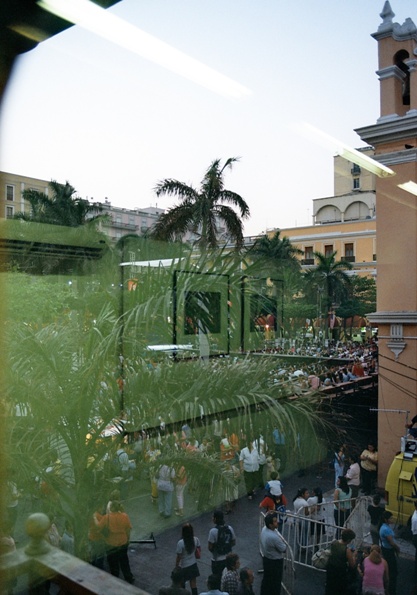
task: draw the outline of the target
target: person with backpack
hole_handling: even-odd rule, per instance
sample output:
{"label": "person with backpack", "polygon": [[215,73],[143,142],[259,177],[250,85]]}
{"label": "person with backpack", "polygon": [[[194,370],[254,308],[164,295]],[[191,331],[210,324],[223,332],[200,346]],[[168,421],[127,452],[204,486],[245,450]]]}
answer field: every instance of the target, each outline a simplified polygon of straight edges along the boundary
{"label": "person with backpack", "polygon": [[226,555],[231,552],[233,547],[236,543],[236,539],[234,531],[232,527],[224,523],[224,516],[222,510],[215,510],[213,514],[213,521],[215,526],[210,530],[208,538],[208,549],[212,554],[211,567],[213,575],[221,575],[226,565]]}

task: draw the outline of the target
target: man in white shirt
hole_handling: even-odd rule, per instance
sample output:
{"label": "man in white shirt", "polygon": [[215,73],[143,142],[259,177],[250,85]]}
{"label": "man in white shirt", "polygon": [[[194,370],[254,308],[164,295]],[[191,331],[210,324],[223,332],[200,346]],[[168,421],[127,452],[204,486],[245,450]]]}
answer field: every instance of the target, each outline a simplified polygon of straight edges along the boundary
{"label": "man in white shirt", "polygon": [[360,483],[360,467],[357,455],[353,455],[349,457],[349,467],[345,475],[348,484],[351,489],[352,493],[352,508],[355,506],[359,491]]}
{"label": "man in white shirt", "polygon": [[260,547],[263,559],[263,566],[264,572],[261,587],[261,595],[280,595],[281,591],[281,584],[283,572],[284,554],[286,550],[286,544],[278,530],[278,517],[276,512],[269,512],[265,517],[265,525],[261,532],[260,539]]}

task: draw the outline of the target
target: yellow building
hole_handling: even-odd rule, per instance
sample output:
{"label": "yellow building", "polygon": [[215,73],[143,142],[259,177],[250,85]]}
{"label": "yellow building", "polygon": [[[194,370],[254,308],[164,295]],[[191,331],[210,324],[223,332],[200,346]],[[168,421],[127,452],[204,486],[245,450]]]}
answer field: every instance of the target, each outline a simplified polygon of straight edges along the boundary
{"label": "yellow building", "polygon": [[12,219],[17,213],[29,211],[29,206],[23,197],[23,191],[31,189],[48,195],[49,181],[5,172],[0,172],[0,218]]}
{"label": "yellow building", "polygon": [[[304,268],[315,266],[314,252],[320,252],[327,255],[337,251],[337,258],[349,262],[353,265],[352,273],[371,276],[376,275],[376,220],[375,197],[375,175],[337,155],[334,159],[334,196],[315,199],[313,201],[313,224],[309,226],[280,229],[282,237],[288,237],[292,244],[302,251],[300,258]],[[360,150],[367,155],[373,155],[374,150],[370,147]],[[268,230],[268,235],[272,235],[277,230]]]}

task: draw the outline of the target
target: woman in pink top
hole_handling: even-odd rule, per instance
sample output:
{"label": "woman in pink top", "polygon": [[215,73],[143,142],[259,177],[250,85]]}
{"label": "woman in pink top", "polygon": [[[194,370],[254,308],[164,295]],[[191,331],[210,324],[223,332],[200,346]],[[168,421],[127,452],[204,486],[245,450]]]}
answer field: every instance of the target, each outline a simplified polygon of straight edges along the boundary
{"label": "woman in pink top", "polygon": [[387,562],[381,557],[381,548],[377,545],[372,545],[370,553],[368,557],[364,558],[363,565],[363,574],[362,593],[365,595],[385,595],[388,591],[388,567]]}

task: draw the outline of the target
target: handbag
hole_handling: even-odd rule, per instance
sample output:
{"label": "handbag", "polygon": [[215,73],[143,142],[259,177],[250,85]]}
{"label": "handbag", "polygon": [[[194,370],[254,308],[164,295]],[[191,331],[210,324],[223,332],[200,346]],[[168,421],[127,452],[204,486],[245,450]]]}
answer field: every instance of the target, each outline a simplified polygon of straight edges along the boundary
{"label": "handbag", "polygon": [[200,559],[201,557],[201,546],[199,545],[197,545],[197,541],[195,537],[194,539],[195,543],[195,557],[196,559]]}
{"label": "handbag", "polygon": [[330,549],[321,549],[314,553],[312,557],[312,566],[317,569],[323,570],[327,569],[328,564],[330,557],[330,553],[331,555]]}

